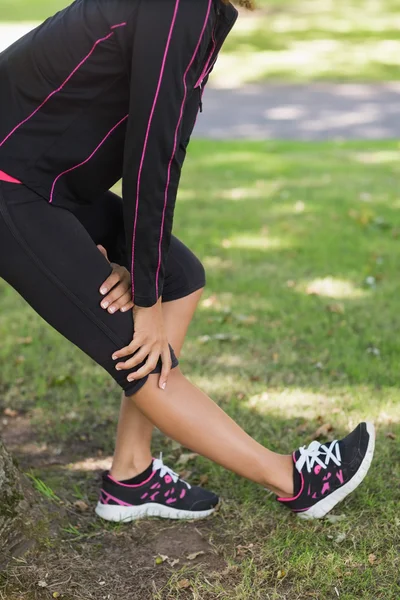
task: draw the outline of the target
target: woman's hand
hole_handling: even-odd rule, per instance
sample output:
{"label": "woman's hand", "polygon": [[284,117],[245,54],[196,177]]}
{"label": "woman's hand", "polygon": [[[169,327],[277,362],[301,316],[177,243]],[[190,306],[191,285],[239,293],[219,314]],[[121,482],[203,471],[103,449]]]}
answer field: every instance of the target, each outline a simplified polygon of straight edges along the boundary
{"label": "woman's hand", "polygon": [[[102,308],[107,309],[110,314],[114,314],[119,310],[125,312],[133,308],[131,284],[131,278],[127,269],[114,263],[109,263],[113,268],[113,272],[103,284],[100,289],[100,293],[103,295],[108,294],[102,299],[101,304]],[[97,247],[109,262],[107,251],[103,246],[99,245]]]}
{"label": "woman's hand", "polygon": [[162,363],[162,371],[159,380],[159,388],[165,389],[168,377],[172,364],[170,350],[164,326],[161,298],[154,306],[148,308],[135,306],[133,310],[134,314],[134,324],[135,330],[134,337],[130,345],[113,354],[113,359],[116,360],[134,354],[134,356],[126,361],[117,363],[116,370],[129,370],[143,362],[147,358],[145,365],[142,368],[128,376],[129,381],[141,379],[152,372],[155,368],[161,355]]}

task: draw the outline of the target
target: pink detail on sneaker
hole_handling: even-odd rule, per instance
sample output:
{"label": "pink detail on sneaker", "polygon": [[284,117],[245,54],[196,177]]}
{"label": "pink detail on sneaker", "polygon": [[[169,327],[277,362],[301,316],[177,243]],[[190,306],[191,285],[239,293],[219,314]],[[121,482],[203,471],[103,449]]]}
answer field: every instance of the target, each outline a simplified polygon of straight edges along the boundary
{"label": "pink detail on sneaker", "polygon": [[336,473],[336,476],[339,480],[342,485],[344,484],[344,479],[342,470],[341,470]]}
{"label": "pink detail on sneaker", "polygon": [[147,491],[146,493],[141,496],[141,498],[142,500],[146,498],[148,495]]}
{"label": "pink detail on sneaker", "polygon": [[153,501],[155,501],[156,496],[159,495],[160,492],[156,491],[158,492],[156,492],[150,496],[150,500]]}
{"label": "pink detail on sneaker", "polygon": [[177,501],[177,499],[175,498],[169,498],[166,502],[167,504],[171,504]]}
{"label": "pink detail on sneaker", "polygon": [[132,488],[137,488],[142,486],[148,483],[154,476],[156,472],[157,471],[153,471],[149,478],[143,482],[139,484],[125,484],[115,479],[109,474],[108,473],[108,478],[115,483],[123,487]]}
{"label": "pink detail on sneaker", "polygon": [[105,504],[109,504],[109,501],[112,500],[121,506],[132,506],[131,504],[127,503],[124,502],[108,493],[103,490],[101,490],[102,493],[105,499]]}
{"label": "pink detail on sneaker", "polygon": [[175,489],[174,486],[171,490],[171,494],[174,494],[175,493]]}
{"label": "pink detail on sneaker", "polygon": [[330,471],[324,478],[323,476],[323,481],[325,481],[329,480],[332,474]]}
{"label": "pink detail on sneaker", "polygon": [[311,487],[309,483],[308,488],[308,496],[311,495]]}
{"label": "pink detail on sneaker", "polygon": [[157,488],[161,487],[159,483],[156,483],[152,485],[150,489],[159,489]]}
{"label": "pink detail on sneaker", "polygon": [[322,495],[326,492],[330,490],[330,485],[327,481],[323,486],[321,492]]}
{"label": "pink detail on sneaker", "polygon": [[164,497],[167,497],[171,494],[171,490],[167,490],[165,494],[164,493]]}
{"label": "pink detail on sneaker", "polygon": [[172,477],[170,475],[166,475],[164,479],[167,484],[173,483],[172,482]]}
{"label": "pink detail on sneaker", "polygon": [[180,497],[180,499],[183,499],[184,498],[186,494],[186,490],[184,488],[181,492]]}
{"label": "pink detail on sneaker", "polygon": [[[299,492],[296,496],[292,497],[285,498],[283,497],[277,497],[278,501],[282,502],[286,502],[293,501],[300,497],[303,492],[305,483],[303,474],[300,471],[301,483],[301,487]],[[292,456],[294,464],[296,464],[295,455],[295,451]]]}
{"label": "pink detail on sneaker", "polygon": [[316,499],[317,497],[317,493],[315,492],[312,496],[313,499]]}
{"label": "pink detail on sneaker", "polygon": [[319,474],[322,468],[320,465],[316,465],[316,467],[314,468],[314,472],[317,476]]}

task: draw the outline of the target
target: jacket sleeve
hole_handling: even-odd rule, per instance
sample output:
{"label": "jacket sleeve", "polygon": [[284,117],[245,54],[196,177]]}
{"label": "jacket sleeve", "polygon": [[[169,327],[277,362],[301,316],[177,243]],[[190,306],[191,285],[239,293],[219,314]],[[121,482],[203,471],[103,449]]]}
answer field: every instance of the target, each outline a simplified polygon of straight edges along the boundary
{"label": "jacket sleeve", "polygon": [[211,39],[213,24],[213,0],[147,0],[141,2],[135,16],[135,29],[131,70],[130,107],[124,152],[123,183],[124,223],[131,268],[133,301],[136,305],[146,307],[154,305],[162,294],[166,263],[171,237],[175,203],[186,146],[195,122],[199,106],[200,92],[195,86]]}

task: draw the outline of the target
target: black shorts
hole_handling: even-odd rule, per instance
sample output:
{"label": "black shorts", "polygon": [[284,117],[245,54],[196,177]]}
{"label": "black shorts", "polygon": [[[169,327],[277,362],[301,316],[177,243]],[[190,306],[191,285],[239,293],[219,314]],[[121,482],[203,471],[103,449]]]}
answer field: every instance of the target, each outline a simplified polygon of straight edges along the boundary
{"label": "black shorts", "polygon": [[[23,185],[0,182],[0,276],[19,292],[40,316],[105,369],[125,391],[126,397],[135,394],[147,381],[148,377],[132,382],[127,382],[127,376],[141,367],[143,363],[130,371],[117,371],[112,356],[114,352],[128,345],[134,337],[133,311],[111,315],[100,306],[101,296],[99,289],[111,273],[112,268],[95,245],[100,244],[106,248],[111,261],[129,267],[125,251],[125,242],[122,207],[122,200],[110,192],[91,205],[78,205],[73,211],[51,205],[44,199]],[[205,286],[205,275],[203,265],[182,242],[173,236],[169,252],[162,301],[166,302],[182,298]],[[179,364],[171,346],[171,355],[174,368]],[[161,359],[153,373],[161,373]]]}

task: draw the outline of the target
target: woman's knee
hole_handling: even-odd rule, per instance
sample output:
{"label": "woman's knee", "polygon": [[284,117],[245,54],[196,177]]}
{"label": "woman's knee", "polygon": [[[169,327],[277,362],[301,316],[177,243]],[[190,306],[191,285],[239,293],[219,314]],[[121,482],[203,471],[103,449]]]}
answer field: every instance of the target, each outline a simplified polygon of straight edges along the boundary
{"label": "woman's knee", "polygon": [[[150,373],[147,377],[137,381],[136,389],[129,389],[125,391],[125,396],[130,398],[133,400],[140,400],[143,396],[153,392],[159,392],[165,394],[164,390],[160,390],[159,383],[160,373]],[[170,386],[175,386],[185,379],[185,377],[179,367],[179,365],[171,370],[168,377],[167,388]]]}

